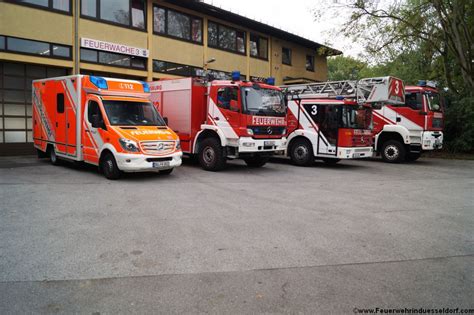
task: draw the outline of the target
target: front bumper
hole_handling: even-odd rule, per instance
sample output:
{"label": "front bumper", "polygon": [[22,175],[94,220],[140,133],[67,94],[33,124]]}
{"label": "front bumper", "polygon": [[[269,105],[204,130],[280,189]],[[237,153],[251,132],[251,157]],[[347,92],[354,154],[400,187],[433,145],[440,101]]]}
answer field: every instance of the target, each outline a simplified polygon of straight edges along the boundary
{"label": "front bumper", "polygon": [[[165,170],[174,168],[180,166],[182,162],[182,152],[177,152],[172,154],[164,156],[156,157],[158,156],[139,154],[132,154],[116,153],[115,156],[118,168],[122,171],[127,172],[144,172]],[[163,167],[153,167],[153,161],[149,161],[146,159],[155,159],[157,160],[171,158],[169,166]]]}
{"label": "front bumper", "polygon": [[373,147],[371,146],[369,147],[339,147],[338,150],[337,154],[337,158],[342,159],[366,158],[371,157],[372,157],[373,153]]}
{"label": "front bumper", "polygon": [[426,131],[422,133],[422,150],[434,150],[441,149],[443,146],[443,133],[439,131]]}
{"label": "front bumper", "polygon": [[256,139],[249,137],[241,137],[238,142],[238,153],[248,153],[271,152],[283,152],[286,148],[287,143],[287,139],[284,137],[280,139]]}

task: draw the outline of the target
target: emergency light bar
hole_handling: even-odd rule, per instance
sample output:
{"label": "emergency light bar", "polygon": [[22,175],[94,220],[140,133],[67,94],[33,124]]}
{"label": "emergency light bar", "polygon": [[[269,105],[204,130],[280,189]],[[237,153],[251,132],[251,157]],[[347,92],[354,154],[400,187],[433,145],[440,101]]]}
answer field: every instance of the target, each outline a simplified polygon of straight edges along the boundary
{"label": "emergency light bar", "polygon": [[102,77],[92,76],[89,77],[89,78],[92,84],[93,83],[97,88],[102,89],[108,89],[107,81]]}
{"label": "emergency light bar", "polygon": [[240,71],[233,71],[231,77],[232,75],[232,81],[240,81],[241,76]]}

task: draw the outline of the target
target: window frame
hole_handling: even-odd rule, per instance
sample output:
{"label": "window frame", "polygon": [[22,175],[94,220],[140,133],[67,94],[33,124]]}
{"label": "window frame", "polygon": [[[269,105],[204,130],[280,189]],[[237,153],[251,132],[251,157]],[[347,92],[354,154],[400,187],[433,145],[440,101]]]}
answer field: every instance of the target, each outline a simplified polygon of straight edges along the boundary
{"label": "window frame", "polygon": [[36,5],[37,4],[28,3],[18,2],[14,0],[5,0],[5,2],[16,5],[28,7],[36,9],[39,9],[47,11],[66,15],[71,16],[73,15],[72,4],[72,0],[69,0],[69,11],[65,11],[53,8],[53,0],[48,0],[48,6]]}
{"label": "window frame", "polygon": [[[313,72],[315,72],[315,56],[310,54],[306,54],[306,62],[305,67],[306,71]],[[312,68],[310,69],[308,69],[307,64],[308,57],[310,57],[312,60]]]}
{"label": "window frame", "polygon": [[[293,66],[292,65],[292,50],[293,49],[289,48],[282,46],[282,52],[281,54],[282,58],[281,60],[283,65]],[[284,53],[283,55],[283,50],[285,50],[285,49],[289,51],[289,63],[284,62],[283,57]]]}
{"label": "window frame", "polygon": [[[207,30],[208,34],[207,36],[208,40],[207,44],[209,48],[211,48],[233,53],[244,56],[247,56],[247,44],[248,38],[247,31],[240,29],[227,25],[210,20],[208,20],[208,26]],[[227,28],[236,32],[236,38],[235,42],[236,46],[236,50],[229,49],[223,48],[219,46],[219,40],[220,28],[221,26]],[[209,25],[210,23],[215,24],[217,27],[217,45],[215,46],[209,43]],[[242,52],[238,51],[237,46],[237,37],[238,39],[237,33],[241,31],[244,35],[244,52]]]}
{"label": "window frame", "polygon": [[[261,60],[268,61],[269,59],[269,38],[264,36],[259,35],[255,33],[250,33],[249,40],[249,44],[251,44],[251,40],[252,36],[255,36],[257,39],[257,49],[258,55],[256,56],[252,55],[251,48],[250,46],[249,53],[250,57]],[[260,39],[265,39],[267,42],[267,54],[266,58],[259,56],[260,51],[259,46]]]}
{"label": "window frame", "polygon": [[[34,40],[26,38],[22,38],[13,36],[0,35],[4,37],[5,43],[5,47],[4,49],[0,49],[0,51],[11,53],[31,56],[47,58],[51,58],[71,61],[73,56],[72,55],[72,46],[63,44],[47,42],[46,41]],[[47,55],[43,55],[32,53],[13,50],[9,49],[8,46],[8,39],[11,38],[22,40],[35,42],[44,43],[49,45],[49,54]],[[69,49],[69,53],[70,57],[66,57],[55,55],[53,53],[53,46],[61,46]]]}
{"label": "window frame", "polygon": [[129,6],[129,24],[127,25],[116,22],[111,21],[101,18],[100,2],[101,0],[96,0],[96,15],[95,17],[83,14],[82,9],[82,1],[80,8],[80,18],[89,20],[101,23],[112,25],[143,32],[148,32],[147,27],[147,4],[148,0],[144,0],[144,28],[134,27],[132,19],[132,0],[128,0]]}
{"label": "window frame", "polygon": [[[152,27],[154,35],[161,36],[182,41],[199,45],[203,46],[204,40],[204,19],[201,17],[173,9],[155,4],[153,4],[152,15],[153,13],[153,25]],[[172,35],[168,34],[168,11],[172,11],[176,13],[184,15],[190,18],[190,36],[192,39],[193,19],[200,20],[201,24],[201,41],[195,41],[191,39],[187,39]],[[164,33],[158,32],[155,29],[154,16],[155,12],[155,8],[165,10],[165,19],[164,23],[165,31]]]}
{"label": "window frame", "polygon": [[[175,65],[176,66],[182,66],[187,67],[193,71],[198,70],[202,70],[204,69],[196,66],[195,66],[177,63],[163,60],[155,59],[153,59],[152,62],[152,69],[154,73],[161,73],[166,74],[180,76],[187,77],[190,75],[178,74],[169,72],[161,71],[156,71],[154,66],[155,64],[155,62],[162,62]],[[201,77],[199,76],[195,75],[191,75],[191,77]]]}
{"label": "window frame", "polygon": [[[148,58],[147,58],[136,56],[138,58],[144,59],[145,63],[145,67],[144,68],[134,67],[132,65],[131,59],[135,56],[130,55],[114,53],[100,50],[96,50],[87,48],[80,47],[80,57],[81,55],[81,50],[85,49],[88,50],[93,51],[97,53],[97,60],[96,62],[83,60],[82,61],[81,56],[79,60],[82,63],[94,64],[99,65],[111,67],[115,67],[120,68],[129,69],[141,71],[147,71],[148,69]],[[113,65],[99,62],[99,53],[103,52],[101,53],[107,53],[126,56],[130,58],[130,66]]]}
{"label": "window frame", "polygon": [[56,96],[56,112],[57,114],[61,114],[65,113],[65,104],[64,93],[57,93]]}

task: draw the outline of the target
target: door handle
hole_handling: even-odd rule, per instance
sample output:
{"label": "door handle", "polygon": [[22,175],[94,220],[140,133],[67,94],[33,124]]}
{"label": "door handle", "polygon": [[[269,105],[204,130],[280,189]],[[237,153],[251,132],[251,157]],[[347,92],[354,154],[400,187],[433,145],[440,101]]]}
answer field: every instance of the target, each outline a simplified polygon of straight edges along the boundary
{"label": "door handle", "polygon": [[57,128],[58,126],[58,122],[57,121],[55,125],[56,125]]}
{"label": "door handle", "polygon": [[218,117],[213,117],[213,119],[217,121],[221,119]]}
{"label": "door handle", "polygon": [[67,124],[67,128],[70,128],[70,124],[68,122]]}
{"label": "door handle", "polygon": [[85,132],[90,132],[90,131],[86,129]]}
{"label": "door handle", "polygon": [[401,122],[401,117],[396,117],[396,122]]}

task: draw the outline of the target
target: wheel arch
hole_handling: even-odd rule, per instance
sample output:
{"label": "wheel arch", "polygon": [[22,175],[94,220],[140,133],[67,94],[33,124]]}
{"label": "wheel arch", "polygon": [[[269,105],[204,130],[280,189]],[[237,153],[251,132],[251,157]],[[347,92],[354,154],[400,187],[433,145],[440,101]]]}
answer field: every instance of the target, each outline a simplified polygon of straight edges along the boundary
{"label": "wheel arch", "polygon": [[202,141],[209,138],[214,138],[218,140],[221,144],[221,146],[225,146],[226,144],[225,138],[223,135],[219,134],[219,130],[218,129],[214,129],[208,128],[210,129],[205,129],[200,131],[196,136],[194,141],[192,153],[196,155],[199,151],[199,146]]}
{"label": "wheel arch", "polygon": [[399,132],[393,131],[383,131],[376,137],[375,146],[377,152],[380,152],[382,147],[384,143],[390,140],[392,140],[399,141],[402,145],[406,143],[405,142],[403,137]]}

